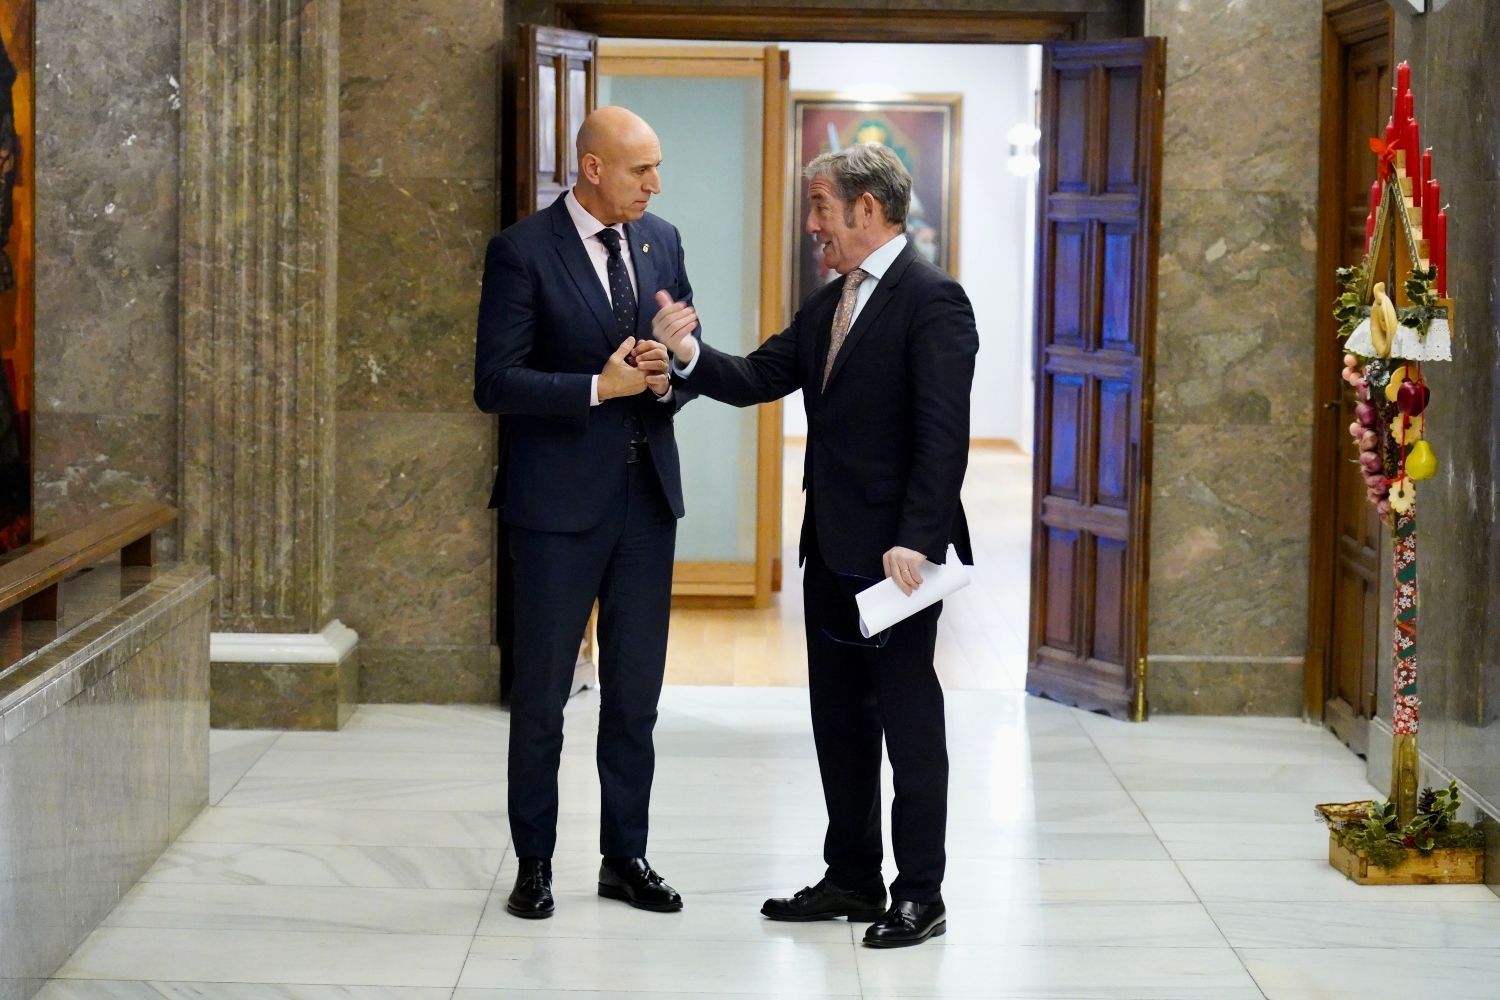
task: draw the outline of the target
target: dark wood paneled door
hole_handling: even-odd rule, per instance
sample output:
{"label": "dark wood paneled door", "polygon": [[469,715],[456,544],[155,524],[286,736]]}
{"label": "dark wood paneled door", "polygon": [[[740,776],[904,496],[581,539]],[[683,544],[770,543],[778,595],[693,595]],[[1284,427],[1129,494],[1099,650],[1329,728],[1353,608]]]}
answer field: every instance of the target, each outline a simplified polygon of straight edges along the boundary
{"label": "dark wood paneled door", "polygon": [[1367,722],[1374,712],[1379,651],[1381,584],[1385,561],[1381,554],[1381,523],[1366,494],[1344,430],[1353,420],[1354,399],[1341,379],[1343,353],[1331,311],[1336,267],[1358,263],[1364,252],[1365,219],[1377,165],[1367,143],[1370,136],[1381,135],[1392,105],[1391,13],[1385,0],[1336,0],[1326,5],[1321,163],[1317,349],[1315,368],[1317,416],[1312,514],[1313,552],[1309,593],[1308,715],[1323,718],[1343,741],[1362,754],[1367,746]]}
{"label": "dark wood paneled door", "polygon": [[527,24],[520,26],[520,43],[517,59],[517,128],[513,146],[517,160],[517,219],[547,206],[576,183],[578,168],[574,138],[585,116],[594,109],[597,99],[597,61],[598,37],[588,33]]}
{"label": "dark wood paneled door", "polygon": [[[502,124],[497,131],[497,190],[513,168],[515,180],[515,217],[501,220],[507,225],[546,207],[576,183],[578,172],[575,138],[580,125],[597,104],[597,35],[529,24],[521,24],[512,90],[516,104],[513,129]],[[505,521],[497,517],[495,563],[496,614],[494,632],[500,655],[500,701],[508,702],[513,675],[511,666],[514,637],[514,571]],[[573,691],[592,685],[598,677],[592,649],[593,619],[581,640]],[[497,420],[499,469],[504,470],[508,448],[505,419]]]}
{"label": "dark wood paneled door", "polygon": [[1042,93],[1043,144],[1038,241],[1037,388],[1030,635],[1027,691],[1126,718],[1134,693],[1136,660],[1145,655],[1147,526],[1149,493],[1151,390],[1155,314],[1165,39],[1142,38],[1108,43],[1057,43],[1046,47]]}

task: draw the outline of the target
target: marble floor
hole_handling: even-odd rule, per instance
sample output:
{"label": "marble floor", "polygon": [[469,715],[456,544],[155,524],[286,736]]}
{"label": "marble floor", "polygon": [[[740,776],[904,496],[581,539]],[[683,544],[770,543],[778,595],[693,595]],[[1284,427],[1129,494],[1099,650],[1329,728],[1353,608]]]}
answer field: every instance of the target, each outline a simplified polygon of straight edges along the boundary
{"label": "marble floor", "polygon": [[1174,998],[1184,1000],[1500,996],[1500,900],[1484,887],[1358,888],[1328,868],[1313,803],[1370,795],[1362,763],[1322,729],[1291,720],[1166,718],[1132,726],[1003,690],[950,691],[951,802],[948,935],[917,948],[875,952],[859,946],[862,925],[769,923],[756,912],[766,894],[785,894],[819,877],[821,803],[803,688],[675,687],[663,696],[650,860],[686,895],[685,911],[662,916],[596,897],[597,782],[591,757],[597,698],[589,691],[569,704],[554,920],[516,921],[501,906],[514,870],[503,809],[506,715],[488,706],[363,706],[343,733],[213,733],[212,805],[42,990],[42,1000],[221,998],[225,1000],[641,1000],[648,997]]}

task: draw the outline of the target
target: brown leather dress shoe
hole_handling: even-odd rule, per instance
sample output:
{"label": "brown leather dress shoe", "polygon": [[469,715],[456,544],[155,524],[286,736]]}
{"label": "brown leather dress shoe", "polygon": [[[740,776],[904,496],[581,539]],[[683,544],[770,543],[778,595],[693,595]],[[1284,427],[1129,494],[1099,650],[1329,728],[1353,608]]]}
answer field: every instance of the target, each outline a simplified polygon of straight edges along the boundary
{"label": "brown leather dress shoe", "polygon": [[624,901],[637,908],[657,912],[673,912],[683,909],[682,897],[652,869],[645,858],[604,858],[601,864],[598,881],[599,896]]}
{"label": "brown leather dress shoe", "polygon": [[784,921],[811,921],[846,917],[851,921],[871,921],[881,917],[886,905],[886,888],[878,882],[862,889],[852,890],[841,888],[825,877],[814,886],[806,887],[789,898],[774,898],[766,900],[760,912],[769,919]]}
{"label": "brown leather dress shoe", "polygon": [[943,935],[946,930],[946,912],[942,900],[929,903],[920,903],[905,901],[897,902],[876,922],[867,929],[863,942],[866,946],[880,948],[901,947],[919,944],[931,937]]}

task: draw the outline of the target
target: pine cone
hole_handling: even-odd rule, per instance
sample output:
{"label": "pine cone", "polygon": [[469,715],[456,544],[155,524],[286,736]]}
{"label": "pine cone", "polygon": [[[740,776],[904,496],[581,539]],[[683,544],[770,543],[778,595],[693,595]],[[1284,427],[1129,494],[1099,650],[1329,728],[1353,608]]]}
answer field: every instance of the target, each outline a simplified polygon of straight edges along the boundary
{"label": "pine cone", "polygon": [[1436,803],[1436,792],[1429,787],[1422,790],[1417,801],[1417,814],[1424,814],[1429,813],[1434,810]]}

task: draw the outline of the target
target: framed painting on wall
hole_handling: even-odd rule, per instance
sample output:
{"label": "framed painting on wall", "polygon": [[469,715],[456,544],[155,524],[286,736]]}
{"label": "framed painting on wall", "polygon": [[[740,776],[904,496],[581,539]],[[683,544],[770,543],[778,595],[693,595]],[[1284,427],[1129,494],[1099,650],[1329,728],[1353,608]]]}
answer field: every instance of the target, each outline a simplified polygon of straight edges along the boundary
{"label": "framed painting on wall", "polygon": [[913,193],[907,221],[907,234],[919,253],[957,278],[958,226],[958,196],[957,173],[961,128],[961,96],[956,94],[912,94],[889,100],[854,101],[829,93],[795,92],[791,95],[795,136],[797,183],[796,247],[792,279],[792,308],[794,312],[811,291],[836,276],[823,262],[803,229],[809,208],[806,184],[801,178],[801,169],[818,155],[864,141],[879,141],[893,150],[913,177]]}
{"label": "framed painting on wall", "polygon": [[0,0],[0,554],[30,542],[32,529],[32,487],[31,432],[34,408],[33,355],[34,280],[34,46],[35,0]]}

